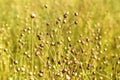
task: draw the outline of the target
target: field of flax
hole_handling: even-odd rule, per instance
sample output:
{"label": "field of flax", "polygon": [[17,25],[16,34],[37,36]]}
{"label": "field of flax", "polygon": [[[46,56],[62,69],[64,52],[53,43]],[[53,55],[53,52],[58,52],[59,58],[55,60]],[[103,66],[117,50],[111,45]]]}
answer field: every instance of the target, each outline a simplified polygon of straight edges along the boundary
{"label": "field of flax", "polygon": [[0,80],[120,80],[120,0],[0,0]]}

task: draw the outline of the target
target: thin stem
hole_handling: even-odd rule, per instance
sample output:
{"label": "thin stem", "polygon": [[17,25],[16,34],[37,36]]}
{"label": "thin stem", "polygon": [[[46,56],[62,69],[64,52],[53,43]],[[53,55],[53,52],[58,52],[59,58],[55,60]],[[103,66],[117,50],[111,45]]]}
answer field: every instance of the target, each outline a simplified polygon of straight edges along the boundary
{"label": "thin stem", "polygon": [[31,27],[31,53],[32,65],[31,64],[32,68],[32,73],[33,71],[33,67],[34,63],[33,59],[34,61],[33,57],[34,59],[33,50],[33,26],[34,22],[33,24],[34,20],[32,20]]}

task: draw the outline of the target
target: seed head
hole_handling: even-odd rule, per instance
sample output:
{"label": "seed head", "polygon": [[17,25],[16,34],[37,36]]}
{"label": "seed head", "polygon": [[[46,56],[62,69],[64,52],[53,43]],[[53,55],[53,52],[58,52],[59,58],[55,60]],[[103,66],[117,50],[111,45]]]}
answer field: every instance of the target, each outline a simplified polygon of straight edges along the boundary
{"label": "seed head", "polygon": [[56,20],[56,24],[59,24],[59,22],[60,21]]}
{"label": "seed head", "polygon": [[67,13],[64,13],[63,17],[66,18],[68,17],[69,13],[70,12],[65,12]]}
{"label": "seed head", "polygon": [[69,37],[67,39],[69,43],[71,40],[71,38]]}
{"label": "seed head", "polygon": [[76,41],[79,43],[81,43],[81,40]]}
{"label": "seed head", "polygon": [[30,77],[30,80],[36,80],[32,77]]}
{"label": "seed head", "polygon": [[58,28],[61,29],[62,27],[63,26],[59,25]]}
{"label": "seed head", "polygon": [[86,44],[85,41],[81,40],[81,44],[84,45]]}
{"label": "seed head", "polygon": [[35,12],[34,14],[33,12],[31,15],[31,18],[35,18],[36,16]]}
{"label": "seed head", "polygon": [[74,24],[77,25],[78,23],[79,22],[75,21]]}
{"label": "seed head", "polygon": [[107,51],[107,48],[104,48],[104,51]]}
{"label": "seed head", "polygon": [[49,41],[46,41],[46,44],[49,44]]}
{"label": "seed head", "polygon": [[57,20],[60,21],[62,20],[61,17],[58,17]]}
{"label": "seed head", "polygon": [[23,32],[27,32],[27,29],[23,29]]}
{"label": "seed head", "polygon": [[43,72],[41,70],[38,74],[39,77],[42,77],[43,76]]}
{"label": "seed head", "polygon": [[21,71],[24,72],[25,70],[25,68],[23,67],[21,67]]}
{"label": "seed head", "polygon": [[74,53],[76,51],[73,49],[72,48],[71,53]]}
{"label": "seed head", "polygon": [[97,80],[97,78],[95,77],[91,80]]}
{"label": "seed head", "polygon": [[84,36],[82,35],[84,34],[80,34],[80,37]]}
{"label": "seed head", "polygon": [[94,75],[97,73],[95,71],[91,73]]}
{"label": "seed head", "polygon": [[78,16],[78,13],[76,12],[73,14],[76,16]]}
{"label": "seed head", "polygon": [[29,76],[32,76],[34,74],[31,72],[29,72]]}
{"label": "seed head", "polygon": [[63,23],[66,23],[67,22],[65,18],[63,21]]}
{"label": "seed head", "polygon": [[44,44],[40,43],[42,44],[39,44],[40,47],[44,47]]}
{"label": "seed head", "polygon": [[46,4],[43,6],[46,8],[48,8],[48,5]]}
{"label": "seed head", "polygon": [[41,54],[41,53],[42,52],[38,51],[34,54],[37,56]]}
{"label": "seed head", "polygon": [[63,15],[65,19],[66,18],[69,16],[65,14]]}
{"label": "seed head", "polygon": [[42,38],[40,34],[37,34],[37,36],[38,40],[42,40]]}
{"label": "seed head", "polygon": [[46,23],[46,26],[50,26],[50,23]]}
{"label": "seed head", "polygon": [[103,80],[103,77],[101,75],[100,80]]}
{"label": "seed head", "polygon": [[73,32],[69,31],[68,30],[67,34],[71,34]]}
{"label": "seed head", "polygon": [[31,54],[30,56],[28,53],[27,58],[31,58]]}
{"label": "seed head", "polygon": [[86,41],[89,42],[91,40],[87,37],[86,36]]}
{"label": "seed head", "polygon": [[17,59],[16,61],[15,59],[14,64],[17,65],[18,63]]}
{"label": "seed head", "polygon": [[66,75],[66,80],[71,80],[71,77],[68,75]]}
{"label": "seed head", "polygon": [[20,70],[20,68],[17,68],[18,73]]}
{"label": "seed head", "polygon": [[120,65],[120,60],[119,61],[118,59],[117,64]]}
{"label": "seed head", "polygon": [[25,52],[24,51],[24,55],[27,55],[29,53]]}
{"label": "seed head", "polygon": [[60,76],[60,75],[59,71],[57,74],[56,72],[56,76]]}
{"label": "seed head", "polygon": [[55,46],[55,43],[53,42],[52,41],[51,46]]}
{"label": "seed head", "polygon": [[7,52],[9,50],[6,48],[5,47],[4,52]]}

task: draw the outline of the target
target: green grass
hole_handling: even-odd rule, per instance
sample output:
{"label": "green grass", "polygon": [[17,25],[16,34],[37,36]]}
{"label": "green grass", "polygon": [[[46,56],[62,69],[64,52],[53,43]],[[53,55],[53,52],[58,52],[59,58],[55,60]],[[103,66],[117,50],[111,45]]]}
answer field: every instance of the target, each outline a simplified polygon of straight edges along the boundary
{"label": "green grass", "polygon": [[120,0],[59,0],[19,0],[0,0],[0,80],[120,80],[120,5]]}

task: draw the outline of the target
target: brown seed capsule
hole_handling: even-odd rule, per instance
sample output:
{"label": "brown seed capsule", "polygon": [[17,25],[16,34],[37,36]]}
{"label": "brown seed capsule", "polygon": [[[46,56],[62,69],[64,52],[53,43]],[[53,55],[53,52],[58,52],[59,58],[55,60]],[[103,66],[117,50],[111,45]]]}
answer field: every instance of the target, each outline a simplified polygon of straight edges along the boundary
{"label": "brown seed capsule", "polygon": [[107,48],[104,48],[104,51],[107,51]]}
{"label": "brown seed capsule", "polygon": [[28,73],[30,77],[31,76],[34,74],[31,72]]}
{"label": "brown seed capsule", "polygon": [[68,65],[72,64],[72,61],[68,61],[67,64]]}
{"label": "brown seed capsule", "polygon": [[18,63],[17,59],[16,61],[15,59],[14,64],[17,65]]}
{"label": "brown seed capsule", "polygon": [[91,68],[91,64],[88,64],[87,69],[90,70]]}
{"label": "brown seed capsule", "polygon": [[95,71],[91,73],[94,75],[97,73]]}
{"label": "brown seed capsule", "polygon": [[27,29],[23,29],[23,32],[27,32]]}
{"label": "brown seed capsule", "polygon": [[49,41],[46,41],[46,44],[49,44]]}
{"label": "brown seed capsule", "polygon": [[84,35],[80,34],[80,38],[81,37]]}
{"label": "brown seed capsule", "polygon": [[117,64],[120,65],[120,60],[119,61],[118,59]]}
{"label": "brown seed capsule", "polygon": [[44,44],[40,43],[42,44],[39,44],[40,47],[44,47]]}
{"label": "brown seed capsule", "polygon": [[46,26],[50,26],[50,23],[46,23]]}
{"label": "brown seed capsule", "polygon": [[58,17],[57,20],[60,21],[62,20],[61,17]]}
{"label": "brown seed capsule", "polygon": [[19,35],[22,37],[25,35],[23,33]]}
{"label": "brown seed capsule", "polygon": [[103,77],[101,75],[100,80],[103,80]]}
{"label": "brown seed capsule", "polygon": [[34,14],[33,12],[31,15],[31,18],[35,18],[36,16],[35,12]]}
{"label": "brown seed capsule", "polygon": [[63,69],[62,72],[63,73],[67,72],[68,70],[67,69]]}
{"label": "brown seed capsule", "polygon": [[91,80],[97,80],[97,78],[95,77]]}
{"label": "brown seed capsule", "polygon": [[69,14],[69,12],[67,12],[62,16],[65,18],[67,18]]}
{"label": "brown seed capsule", "polygon": [[71,80],[71,77],[68,75],[66,75],[66,80]]}
{"label": "brown seed capsule", "polygon": [[40,71],[38,74],[39,77],[42,77],[43,75],[43,71]]}
{"label": "brown seed capsule", "polygon": [[66,17],[69,15],[65,14],[63,16],[64,18],[68,18]]}
{"label": "brown seed capsule", "polygon": [[98,36],[94,38],[97,40],[99,40],[99,36]]}
{"label": "brown seed capsule", "polygon": [[50,44],[53,46],[55,46],[55,43],[53,42]]}
{"label": "brown seed capsule", "polygon": [[56,20],[56,24],[59,24],[59,22],[60,21]]}
{"label": "brown seed capsule", "polygon": [[29,53],[25,52],[24,51],[24,55],[27,55]]}
{"label": "brown seed capsule", "polygon": [[76,51],[73,49],[72,48],[71,53],[74,53]]}
{"label": "brown seed capsule", "polygon": [[43,6],[46,8],[48,8],[48,5],[46,4]]}
{"label": "brown seed capsule", "polygon": [[27,30],[30,31],[31,29],[31,27],[28,27]]}
{"label": "brown seed capsule", "polygon": [[17,68],[18,73],[21,69],[19,68]]}
{"label": "brown seed capsule", "polygon": [[9,50],[6,48],[5,47],[4,52],[7,52]]}
{"label": "brown seed capsule", "polygon": [[23,67],[21,67],[21,71],[24,72],[25,70],[25,68]]}
{"label": "brown seed capsule", "polygon": [[31,54],[30,56],[28,53],[27,58],[31,58]]}
{"label": "brown seed capsule", "polygon": [[30,77],[30,80],[36,80],[32,77]]}
{"label": "brown seed capsule", "polygon": [[69,37],[67,39],[69,43],[71,40],[71,38]]}
{"label": "brown seed capsule", "polygon": [[77,25],[79,23],[76,21],[73,23]]}
{"label": "brown seed capsule", "polygon": [[38,51],[34,54],[37,56],[41,54],[41,53],[42,52]]}
{"label": "brown seed capsule", "polygon": [[50,35],[47,31],[46,35],[49,36]]}
{"label": "brown seed capsule", "polygon": [[87,37],[86,36],[86,41],[89,42],[91,40]]}
{"label": "brown seed capsule", "polygon": [[79,43],[81,43],[81,40],[76,41]]}
{"label": "brown seed capsule", "polygon": [[63,26],[59,25],[58,28],[61,29],[62,27]]}
{"label": "brown seed capsule", "polygon": [[76,16],[78,16],[78,13],[76,12],[73,14]]}
{"label": "brown seed capsule", "polygon": [[81,43],[83,45],[87,44],[85,42],[85,41],[82,40]]}
{"label": "brown seed capsule", "polygon": [[69,31],[66,33],[70,34],[73,32]]}
{"label": "brown seed capsule", "polygon": [[39,35],[37,35],[38,40],[42,40],[41,36]]}
{"label": "brown seed capsule", "polygon": [[65,18],[63,21],[63,23],[66,23],[67,22]]}
{"label": "brown seed capsule", "polygon": [[60,44],[60,41],[57,41],[57,44]]}
{"label": "brown seed capsule", "polygon": [[60,75],[59,71],[57,74],[56,72],[56,76],[60,76]]}
{"label": "brown seed capsule", "polygon": [[58,61],[58,64],[61,65],[61,63],[62,62]]}

